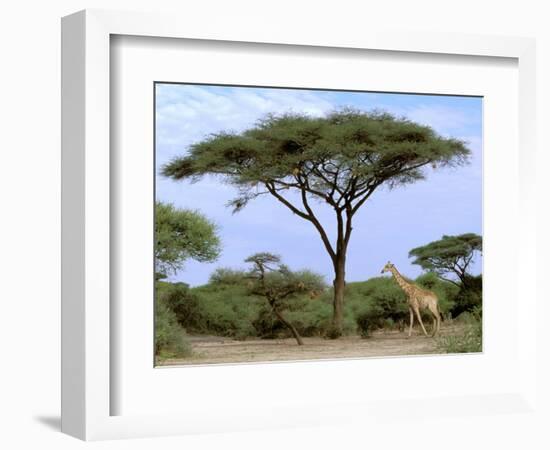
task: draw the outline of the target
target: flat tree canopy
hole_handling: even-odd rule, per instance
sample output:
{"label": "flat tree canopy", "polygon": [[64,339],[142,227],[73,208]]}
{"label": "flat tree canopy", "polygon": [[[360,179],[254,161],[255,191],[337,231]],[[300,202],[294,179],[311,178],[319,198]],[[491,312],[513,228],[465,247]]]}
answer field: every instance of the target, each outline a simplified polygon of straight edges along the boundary
{"label": "flat tree canopy", "polygon": [[163,275],[182,269],[185,260],[192,259],[201,262],[212,262],[220,255],[220,240],[217,234],[216,226],[200,213],[192,210],[175,208],[172,204],[157,202],[155,212],[155,246],[156,272]]}
{"label": "flat tree canopy", "polygon": [[[352,231],[352,218],[374,191],[382,185],[393,187],[415,182],[425,177],[424,166],[436,168],[466,163],[471,152],[461,140],[439,136],[432,128],[383,112],[367,112],[345,109],[333,112],[323,117],[314,117],[303,114],[268,115],[253,127],[240,133],[224,132],[214,134],[190,146],[188,153],[171,161],[163,167],[162,174],[176,180],[188,179],[195,180],[207,174],[219,175],[225,181],[237,187],[239,193],[230,204],[238,212],[250,201],[262,195],[271,195],[298,216],[309,222],[315,227],[334,266],[334,326],[341,331],[345,277],[345,263],[347,248]],[[325,229],[317,218],[312,200],[328,204],[335,212],[337,226],[335,242],[331,242]],[[299,201],[288,198],[287,189],[299,193]]]}
{"label": "flat tree canopy", "polygon": [[449,275],[456,276],[466,286],[468,282],[468,269],[476,253],[482,251],[482,237],[473,233],[467,233],[456,236],[449,236],[445,235],[439,240],[431,242],[429,244],[412,249],[409,253],[409,257],[414,258],[413,263],[419,265],[425,270],[435,272],[441,279],[457,284],[456,281],[443,277]]}

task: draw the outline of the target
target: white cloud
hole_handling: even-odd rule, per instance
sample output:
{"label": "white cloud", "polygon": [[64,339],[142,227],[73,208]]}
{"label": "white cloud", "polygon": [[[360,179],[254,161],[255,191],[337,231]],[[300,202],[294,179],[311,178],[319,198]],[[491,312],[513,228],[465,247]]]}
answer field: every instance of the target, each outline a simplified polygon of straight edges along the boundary
{"label": "white cloud", "polygon": [[333,108],[332,104],[309,91],[261,89],[231,88],[220,89],[191,85],[157,85],[157,162],[162,164],[173,157],[182,154],[187,146],[209,134],[224,130],[241,131],[252,125],[260,118],[270,112],[280,113],[292,111],[306,113],[312,115],[320,115]]}

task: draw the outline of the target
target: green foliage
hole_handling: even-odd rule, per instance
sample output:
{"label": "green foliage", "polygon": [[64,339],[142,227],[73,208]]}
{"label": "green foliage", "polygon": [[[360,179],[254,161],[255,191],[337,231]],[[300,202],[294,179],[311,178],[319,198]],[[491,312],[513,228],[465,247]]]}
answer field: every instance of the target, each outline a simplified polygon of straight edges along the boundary
{"label": "green foliage", "polygon": [[[324,117],[314,117],[303,114],[291,113],[280,115],[269,114],[254,127],[239,133],[224,132],[212,135],[200,142],[191,145],[186,156],[178,157],[163,167],[163,174],[174,179],[197,178],[209,173],[219,175],[241,189],[240,196],[231,203],[234,209],[239,210],[249,201],[264,193],[274,194],[279,188],[293,188],[306,191],[310,195],[328,202],[360,200],[361,196],[353,197],[353,193],[361,194],[364,189],[370,190],[385,182],[392,186],[413,182],[424,177],[422,170],[425,165],[444,166],[463,164],[471,154],[462,141],[439,136],[430,128],[384,112],[366,112],[348,109],[333,112]],[[258,190],[259,185],[265,190]]]}
{"label": "green foliage", "polygon": [[217,268],[211,275],[209,280],[210,284],[223,285],[241,285],[246,282],[246,278],[247,274],[243,271],[226,268]]}
{"label": "green foliage", "polygon": [[[301,336],[333,337],[332,310],[332,289],[326,289],[320,277],[307,271],[287,272],[283,265],[283,273],[276,270],[265,274],[266,283],[263,287],[258,284],[257,273],[218,268],[212,275],[209,284],[191,289],[184,283],[157,282],[158,297],[173,311],[179,324],[191,333],[216,335],[242,339],[258,337],[263,338],[280,338],[292,336],[291,331],[274,315],[273,306],[261,295],[264,289],[269,289],[270,296],[291,289],[298,289],[282,299],[277,297],[277,306]],[[375,330],[382,328],[402,328],[408,323],[409,315],[405,294],[392,278],[378,277],[362,282],[348,283],[346,287],[346,298],[342,331],[344,335],[360,334],[366,337]],[[438,294],[441,312],[447,317],[455,306],[456,299],[460,292],[455,285],[441,280],[432,272],[416,278],[417,284]]]}
{"label": "green foliage", "polygon": [[[172,283],[157,281],[157,297],[173,311],[179,324],[190,332],[198,334],[211,334],[241,339],[252,337],[288,337],[288,331],[274,315],[272,307],[256,292],[258,280],[249,272],[220,268],[213,272],[209,284],[190,289],[185,283]],[[266,287],[273,293],[280,292],[289,294],[282,298],[277,298],[277,307],[288,315],[288,319],[296,322],[296,328],[306,336],[320,335],[329,323],[332,308],[327,298],[321,299],[323,284],[321,277],[308,271],[291,272],[283,266],[283,272],[266,274]]]}
{"label": "green foliage", "polygon": [[447,353],[467,353],[482,352],[482,315],[480,307],[476,307],[471,311],[462,313],[457,319],[457,322],[465,324],[464,332],[458,336],[446,336],[439,338],[437,343],[439,351]]}
{"label": "green foliage", "polygon": [[476,277],[469,277],[468,283],[462,286],[455,298],[455,304],[451,311],[453,317],[457,317],[464,313],[464,312],[473,311],[482,307],[482,276]]}
{"label": "green foliage", "polygon": [[346,289],[346,307],[351,310],[356,322],[358,332],[365,337],[374,330],[394,325],[404,321],[408,316],[408,308],[405,294],[391,278],[381,277],[376,277],[364,282],[349,283]]}
{"label": "green foliage", "polygon": [[[482,237],[473,233],[468,233],[457,236],[445,236],[440,240],[432,242],[424,246],[416,248],[410,251],[409,256],[415,258],[413,263],[418,265],[436,275],[440,278],[454,284],[456,288],[453,293],[449,283],[441,286],[449,291],[445,298],[453,298],[453,305],[441,301],[441,309],[445,314],[455,317],[466,311],[471,311],[475,308],[481,308],[482,302],[482,276],[473,276],[467,272],[470,264],[477,253],[482,251]],[[456,277],[455,280],[449,280],[445,277],[450,275]],[[439,293],[438,289],[434,288],[435,293]]]}
{"label": "green foliage", "polygon": [[295,307],[285,313],[288,319],[297,329],[302,336],[313,336],[317,337],[326,336],[331,326],[332,310],[332,306],[330,302],[321,298],[312,298],[307,296],[301,298],[301,302],[295,300]]}
{"label": "green foliage", "polygon": [[186,340],[185,331],[178,323],[175,313],[161,300],[155,301],[155,355],[157,359],[189,357],[192,353],[190,343]]}
{"label": "green foliage", "polygon": [[255,273],[259,273],[266,270],[272,270],[277,267],[281,265],[281,256],[277,255],[267,252],[258,252],[246,258],[244,262],[251,263],[253,267],[252,271]]}
{"label": "green foliage", "polygon": [[[291,308],[285,311],[285,315],[289,322],[293,324],[301,336],[308,337],[318,337],[325,336],[331,324],[332,306],[329,301],[319,298],[312,298],[305,295],[300,297],[296,297],[292,303]],[[276,338],[291,337],[289,331],[274,315],[271,309],[267,304],[259,309],[257,318],[253,323],[259,337],[264,338]]]}
{"label": "green foliage", "polygon": [[257,317],[253,320],[252,324],[256,332],[257,336],[263,339],[272,339],[282,337],[288,335],[288,329],[275,317],[270,306],[263,304],[258,308]]}
{"label": "green foliage", "polygon": [[185,283],[173,283],[157,282],[157,297],[165,303],[174,313],[179,324],[191,333],[200,334],[211,334],[241,339],[257,335],[252,323],[256,317],[259,309],[258,300],[248,296],[246,286],[236,284],[214,283],[190,289]]}
{"label": "green foliage", "polygon": [[181,269],[185,260],[192,259],[202,262],[212,262],[220,255],[220,240],[217,234],[216,226],[200,213],[196,211],[175,208],[173,205],[157,202],[155,213],[155,252],[156,270],[159,274],[164,275]]}
{"label": "green foliage", "polygon": [[254,254],[245,260],[253,265],[247,277],[249,281],[247,285],[250,294],[260,297],[267,301],[271,311],[277,318],[292,334],[299,345],[304,345],[300,333],[293,322],[283,315],[283,311],[289,309],[301,309],[296,301],[305,294],[309,294],[310,298],[317,296],[324,290],[325,286],[322,276],[313,273],[309,271],[301,271],[293,272],[286,265],[282,264],[279,256],[264,252]]}
{"label": "green foliage", "polygon": [[173,283],[157,281],[156,285],[157,299],[170,308],[174,313],[179,324],[189,331],[196,332],[205,328],[205,314],[198,297],[189,289],[188,285],[184,283]]}
{"label": "green foliage", "polygon": [[198,333],[209,334],[231,337],[238,339],[243,339],[256,336],[256,331],[252,323],[257,317],[261,302],[248,294],[246,286],[226,284],[210,284],[194,288],[190,291],[198,300],[198,314],[200,321],[194,331]]}
{"label": "green foliage", "polygon": [[473,233],[469,233],[456,236],[448,236],[444,235],[440,240],[432,242],[426,245],[412,249],[409,253],[409,257],[414,257],[413,263],[421,266],[424,270],[431,271],[437,274],[442,278],[449,275],[455,276],[460,280],[462,284],[466,285],[468,281],[468,275],[467,271],[476,253],[482,251],[482,237]]}
{"label": "green foliage", "polygon": [[298,271],[292,271],[285,265],[280,262],[280,258],[276,255],[268,253],[258,253],[249,257],[244,261],[251,263],[253,267],[247,275],[248,282],[247,285],[250,294],[261,297],[267,300],[271,307],[281,311],[292,307],[292,302],[302,295],[306,294],[312,297],[319,295],[325,288],[325,284],[322,276],[306,270]]}

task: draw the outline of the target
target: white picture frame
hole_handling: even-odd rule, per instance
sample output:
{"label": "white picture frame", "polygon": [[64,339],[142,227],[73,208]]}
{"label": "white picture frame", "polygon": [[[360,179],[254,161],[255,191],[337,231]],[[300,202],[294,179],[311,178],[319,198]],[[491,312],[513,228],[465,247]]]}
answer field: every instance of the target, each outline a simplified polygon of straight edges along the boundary
{"label": "white picture frame", "polygon": [[[354,31],[336,36],[317,35],[298,30],[285,30],[271,34],[258,28],[233,30],[230,25],[209,30],[190,18],[167,15],[88,10],[65,17],[62,23],[62,108],[62,173],[62,431],[85,440],[155,436],[203,432],[248,430],[264,428],[356,421],[380,415],[389,420],[398,420],[391,408],[396,400],[334,404],[330,409],[314,405],[277,405],[276,414],[267,410],[248,415],[246,421],[223,420],[215,414],[182,412],[149,414],[113,415],[112,394],[119,387],[113,381],[111,371],[111,337],[114,333],[109,299],[112,287],[110,278],[111,238],[110,183],[116,175],[110,170],[110,108],[112,100],[110,89],[110,39],[112,35],[171,38],[264,44],[280,44],[341,49],[362,49],[420,54],[438,54],[511,58],[517,60],[519,83],[519,156],[518,211],[521,218],[517,238],[517,275],[520,280],[533,270],[536,253],[535,227],[536,213],[533,179],[536,165],[535,140],[535,45],[532,39],[425,33],[401,33],[378,31]],[[536,308],[537,294],[533,286],[530,293],[524,297],[517,317],[519,374],[515,390],[485,396],[481,393],[458,398],[401,398],[411,414],[422,414],[428,404],[437,407],[441,416],[497,413],[505,409],[523,413],[536,411],[536,351],[536,329],[530,325],[525,309]],[[234,412],[235,417],[246,416],[246,412]]]}

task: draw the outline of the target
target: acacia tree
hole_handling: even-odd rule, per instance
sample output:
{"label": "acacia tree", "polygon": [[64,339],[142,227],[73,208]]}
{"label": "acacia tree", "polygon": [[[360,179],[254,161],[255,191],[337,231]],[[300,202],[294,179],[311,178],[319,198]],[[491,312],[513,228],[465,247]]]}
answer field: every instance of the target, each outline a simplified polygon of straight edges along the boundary
{"label": "acacia tree", "polygon": [[[346,109],[333,112],[323,117],[313,117],[301,114],[268,115],[254,127],[239,133],[223,132],[211,135],[202,141],[191,145],[187,154],[174,159],[163,167],[163,174],[175,180],[190,179],[195,180],[207,174],[219,175],[227,182],[238,188],[238,196],[229,204],[238,212],[250,201],[262,195],[270,195],[300,218],[311,223],[318,233],[331,261],[334,271],[333,336],[341,335],[342,325],[347,251],[353,227],[353,218],[377,188],[385,185],[391,188],[424,179],[424,166],[436,168],[463,164],[469,159],[470,151],[461,140],[438,136],[431,128],[382,112],[364,112]],[[333,241],[320,221],[313,200],[326,204],[334,211],[336,221],[336,236]],[[289,192],[299,194],[290,197]]]}
{"label": "acacia tree", "polygon": [[220,252],[220,240],[217,234],[216,226],[200,213],[192,210],[175,208],[172,204],[157,202],[155,210],[155,256],[156,272],[162,277],[181,269],[185,260],[192,259],[202,262],[210,262],[216,260]]}
{"label": "acacia tree", "polygon": [[264,252],[255,254],[247,258],[245,262],[251,263],[253,267],[247,277],[250,281],[249,286],[251,294],[265,298],[270,306],[273,313],[281,323],[289,329],[299,345],[303,345],[303,341],[296,327],[284,317],[283,310],[289,307],[289,302],[298,295],[306,293],[315,294],[324,289],[324,284],[321,276],[307,271],[292,272],[286,265],[282,264],[279,256]]}
{"label": "acacia tree", "polygon": [[431,242],[429,244],[412,249],[409,253],[409,257],[414,258],[413,263],[419,265],[425,270],[435,272],[441,279],[452,283],[460,287],[456,280],[450,279],[449,276],[454,276],[461,282],[463,287],[468,287],[471,276],[467,273],[471,263],[477,253],[482,251],[482,237],[473,233],[467,233],[456,236],[449,236],[445,235],[439,240]]}

